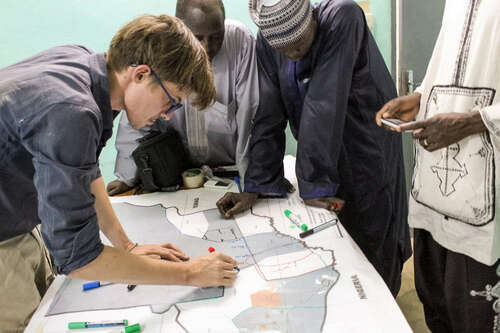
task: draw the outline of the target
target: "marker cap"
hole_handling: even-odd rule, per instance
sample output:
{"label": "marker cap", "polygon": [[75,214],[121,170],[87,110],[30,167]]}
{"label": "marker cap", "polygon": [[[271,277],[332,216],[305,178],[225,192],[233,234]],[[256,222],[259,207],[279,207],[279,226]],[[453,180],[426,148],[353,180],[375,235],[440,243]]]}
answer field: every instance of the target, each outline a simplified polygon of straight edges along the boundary
{"label": "marker cap", "polygon": [[287,209],[287,210],[284,211],[284,214],[288,217],[293,213],[291,211]]}
{"label": "marker cap", "polygon": [[314,233],[314,229],[310,229],[308,230],[303,232],[299,234],[300,239],[301,238],[304,238]]}
{"label": "marker cap", "polygon": [[83,329],[87,328],[86,323],[84,322],[71,322],[69,323],[68,324],[68,329]]}
{"label": "marker cap", "polygon": [[126,326],[125,329],[125,333],[140,333],[141,331],[141,329],[140,324],[133,324],[135,325]]}
{"label": "marker cap", "polygon": [[83,291],[85,291],[93,289],[100,287],[100,281],[94,281],[92,282],[84,283],[82,286]]}

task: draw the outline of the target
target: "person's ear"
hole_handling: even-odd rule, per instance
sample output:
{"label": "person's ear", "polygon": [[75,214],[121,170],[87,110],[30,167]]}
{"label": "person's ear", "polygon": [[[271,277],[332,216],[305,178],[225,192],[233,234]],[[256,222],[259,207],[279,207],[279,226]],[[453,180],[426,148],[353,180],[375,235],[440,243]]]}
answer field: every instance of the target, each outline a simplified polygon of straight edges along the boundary
{"label": "person's ear", "polygon": [[146,65],[137,65],[139,66],[132,67],[132,78],[134,82],[139,83],[140,83],[148,78],[151,73],[151,69]]}

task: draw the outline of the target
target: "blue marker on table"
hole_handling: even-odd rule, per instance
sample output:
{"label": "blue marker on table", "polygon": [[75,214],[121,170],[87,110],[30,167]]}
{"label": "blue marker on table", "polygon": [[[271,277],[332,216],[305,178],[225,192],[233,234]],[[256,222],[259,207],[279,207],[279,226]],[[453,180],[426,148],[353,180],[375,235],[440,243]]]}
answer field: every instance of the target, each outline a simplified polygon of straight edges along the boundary
{"label": "blue marker on table", "polygon": [[121,320],[119,321],[112,321],[90,322],[72,322],[68,323],[68,329],[76,329],[95,328],[109,327],[122,326],[127,326],[128,324],[128,320]]}
{"label": "blue marker on table", "polygon": [[111,283],[100,284],[102,283],[99,281],[91,281],[93,282],[88,282],[83,284],[82,286],[82,290],[85,291],[86,291],[98,288],[104,286],[110,285],[113,283],[109,282]]}
{"label": "blue marker on table", "polygon": [[240,182],[239,177],[240,176],[236,176],[235,175],[234,180],[238,187],[239,192],[241,193],[242,191]]}

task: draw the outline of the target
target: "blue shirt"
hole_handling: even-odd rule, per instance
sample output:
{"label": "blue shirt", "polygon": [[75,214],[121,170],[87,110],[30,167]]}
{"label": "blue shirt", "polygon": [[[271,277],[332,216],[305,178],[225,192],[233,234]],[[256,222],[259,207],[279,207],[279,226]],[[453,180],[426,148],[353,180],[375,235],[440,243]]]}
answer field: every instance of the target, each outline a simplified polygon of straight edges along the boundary
{"label": "blue shirt", "polygon": [[325,0],[317,6],[318,30],[310,50],[300,61],[294,62],[278,52],[269,45],[261,33],[258,34],[256,47],[258,57],[260,89],[260,105],[255,118],[250,145],[249,165],[245,181],[245,191],[285,196],[287,188],[284,183],[283,157],[285,150],[285,129],[288,123],[297,142],[297,154],[296,171],[300,194],[303,199],[338,196],[356,202],[359,209],[365,209],[371,205],[382,188],[393,182],[403,167],[401,136],[376,126],[375,113],[388,101],[396,96],[395,87],[385,63],[368,28],[361,8],[350,0]]}
{"label": "blue shirt", "polygon": [[23,61],[0,70],[0,241],[8,239],[31,231],[37,224],[41,223],[42,236],[59,272],[66,274],[89,263],[103,251],[94,204],[95,199],[90,190],[90,183],[100,176],[98,157],[107,140],[111,137],[114,113],[111,109],[105,55],[97,54],[81,46],[62,46],[50,49]]}

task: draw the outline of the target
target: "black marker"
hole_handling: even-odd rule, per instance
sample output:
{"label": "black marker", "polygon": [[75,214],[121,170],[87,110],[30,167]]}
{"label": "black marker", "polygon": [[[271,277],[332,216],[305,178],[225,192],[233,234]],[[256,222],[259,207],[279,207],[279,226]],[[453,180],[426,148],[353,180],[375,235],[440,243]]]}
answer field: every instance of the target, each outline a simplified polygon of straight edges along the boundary
{"label": "black marker", "polygon": [[312,234],[320,231],[325,229],[336,225],[338,221],[338,219],[334,219],[318,226],[303,232],[299,234],[300,238],[304,238]]}

